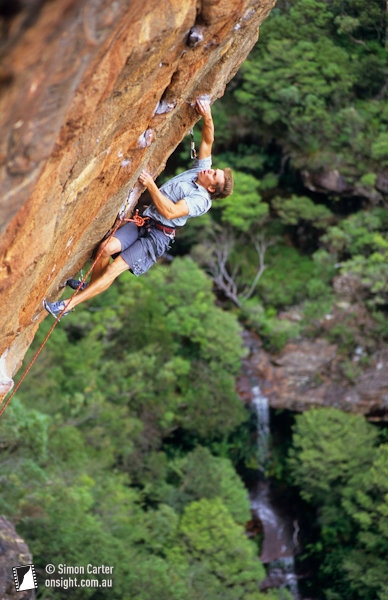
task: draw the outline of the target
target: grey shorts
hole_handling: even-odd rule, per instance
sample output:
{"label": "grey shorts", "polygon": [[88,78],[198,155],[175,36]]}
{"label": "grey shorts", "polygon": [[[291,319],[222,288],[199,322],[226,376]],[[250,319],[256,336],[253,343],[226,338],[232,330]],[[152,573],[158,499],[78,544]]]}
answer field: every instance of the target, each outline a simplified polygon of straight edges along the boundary
{"label": "grey shorts", "polygon": [[118,229],[114,235],[121,243],[121,252],[114,256],[121,256],[128,265],[129,269],[136,277],[148,271],[153,264],[168,250],[171,240],[161,231],[153,227],[147,229],[143,227],[138,227],[134,222],[129,222]]}

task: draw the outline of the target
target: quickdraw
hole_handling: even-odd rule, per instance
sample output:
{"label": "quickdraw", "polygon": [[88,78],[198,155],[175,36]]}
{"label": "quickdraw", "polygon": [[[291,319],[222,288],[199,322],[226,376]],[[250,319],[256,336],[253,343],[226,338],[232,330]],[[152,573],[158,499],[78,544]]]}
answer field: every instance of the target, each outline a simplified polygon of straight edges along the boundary
{"label": "quickdraw", "polygon": [[197,158],[197,154],[195,146],[194,133],[192,127],[190,130],[191,141],[190,152],[190,158],[193,159]]}

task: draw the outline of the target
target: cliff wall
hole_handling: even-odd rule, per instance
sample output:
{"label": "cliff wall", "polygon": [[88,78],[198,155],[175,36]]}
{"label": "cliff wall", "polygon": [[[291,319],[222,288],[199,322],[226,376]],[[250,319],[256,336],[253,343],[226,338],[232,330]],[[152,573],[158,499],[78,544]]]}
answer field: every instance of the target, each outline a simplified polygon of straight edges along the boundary
{"label": "cliff wall", "polygon": [[277,355],[270,354],[263,348],[260,338],[252,332],[245,331],[243,337],[248,352],[243,362],[243,368],[238,381],[238,390],[241,398],[246,402],[253,401],[251,377],[259,382],[261,391],[268,399],[271,407],[275,409],[286,409],[297,412],[304,412],[313,406],[334,407],[349,413],[362,414],[371,421],[388,422],[388,351],[386,347],[379,349],[369,358],[367,366],[360,366],[361,354],[356,350],[350,364],[354,371],[353,378],[345,377],[343,359],[336,344],[329,343],[325,338],[303,339],[287,344]]}
{"label": "cliff wall", "polygon": [[22,565],[28,565],[32,563],[32,557],[28,547],[22,539],[18,535],[13,525],[6,519],[0,515],[0,598],[3,600],[35,600],[35,594],[34,590],[17,591],[13,577],[13,568]]}
{"label": "cliff wall", "polygon": [[45,313],[42,308],[43,297],[54,299],[60,295],[63,282],[83,266],[98,243],[112,226],[120,209],[127,203],[129,211],[134,208],[142,191],[136,181],[144,167],[156,176],[163,170],[168,157],[198,119],[193,103],[199,95],[206,94],[214,101],[224,93],[224,89],[257,40],[259,27],[274,5],[276,0],[229,0],[227,4],[221,0],[49,0],[21,0],[0,5],[0,285],[1,300],[0,325],[0,392],[6,392]]}

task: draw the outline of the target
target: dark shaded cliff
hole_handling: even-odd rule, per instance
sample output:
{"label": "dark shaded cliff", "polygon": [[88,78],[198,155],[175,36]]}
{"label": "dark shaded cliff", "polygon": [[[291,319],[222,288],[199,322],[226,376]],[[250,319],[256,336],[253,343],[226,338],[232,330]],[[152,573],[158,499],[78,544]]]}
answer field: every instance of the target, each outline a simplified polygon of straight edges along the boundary
{"label": "dark shaded cliff", "polygon": [[35,596],[34,590],[18,591],[17,592],[13,577],[13,568],[22,565],[28,565],[32,563],[32,558],[29,550],[26,544],[18,535],[13,525],[4,517],[0,516],[0,596],[2,600],[33,600]]}
{"label": "dark shaded cliff", "polygon": [[46,0],[0,4],[1,59],[0,76],[0,194],[1,316],[0,370],[4,393],[10,386],[10,379],[18,368],[45,313],[42,309],[43,297],[53,299],[59,296],[63,282],[87,261],[96,245],[111,227],[125,201],[132,210],[142,191],[136,182],[141,169],[146,168],[156,176],[162,171],[168,157],[198,119],[193,103],[200,94],[208,94],[214,102],[221,94],[257,40],[259,26],[275,4],[275,0],[229,0],[227,10],[221,0],[171,0],[161,3],[154,0]]}

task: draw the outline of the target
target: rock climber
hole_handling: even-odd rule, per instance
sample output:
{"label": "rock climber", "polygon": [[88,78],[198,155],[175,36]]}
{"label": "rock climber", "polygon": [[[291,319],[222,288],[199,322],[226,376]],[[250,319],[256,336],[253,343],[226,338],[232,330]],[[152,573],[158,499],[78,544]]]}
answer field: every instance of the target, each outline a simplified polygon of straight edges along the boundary
{"label": "rock climber", "polygon": [[[100,250],[101,254],[94,268],[90,283],[76,295],[69,299],[53,302],[43,301],[45,309],[55,317],[63,316],[81,303],[92,298],[106,290],[121,273],[128,270],[136,276],[143,274],[166,252],[175,236],[175,229],[184,225],[188,218],[197,217],[207,212],[211,207],[213,199],[226,197],[233,192],[233,177],[230,169],[212,169],[212,147],[214,140],[214,125],[209,100],[197,99],[195,107],[203,119],[202,136],[197,156],[192,168],[174,177],[158,188],[150,174],[143,170],[139,178],[140,183],[148,190],[153,203],[142,213],[148,218],[145,226],[140,227],[133,222],[128,222],[119,228],[109,240],[102,243]],[[71,279],[67,282],[74,290],[82,283],[75,279]]]}

